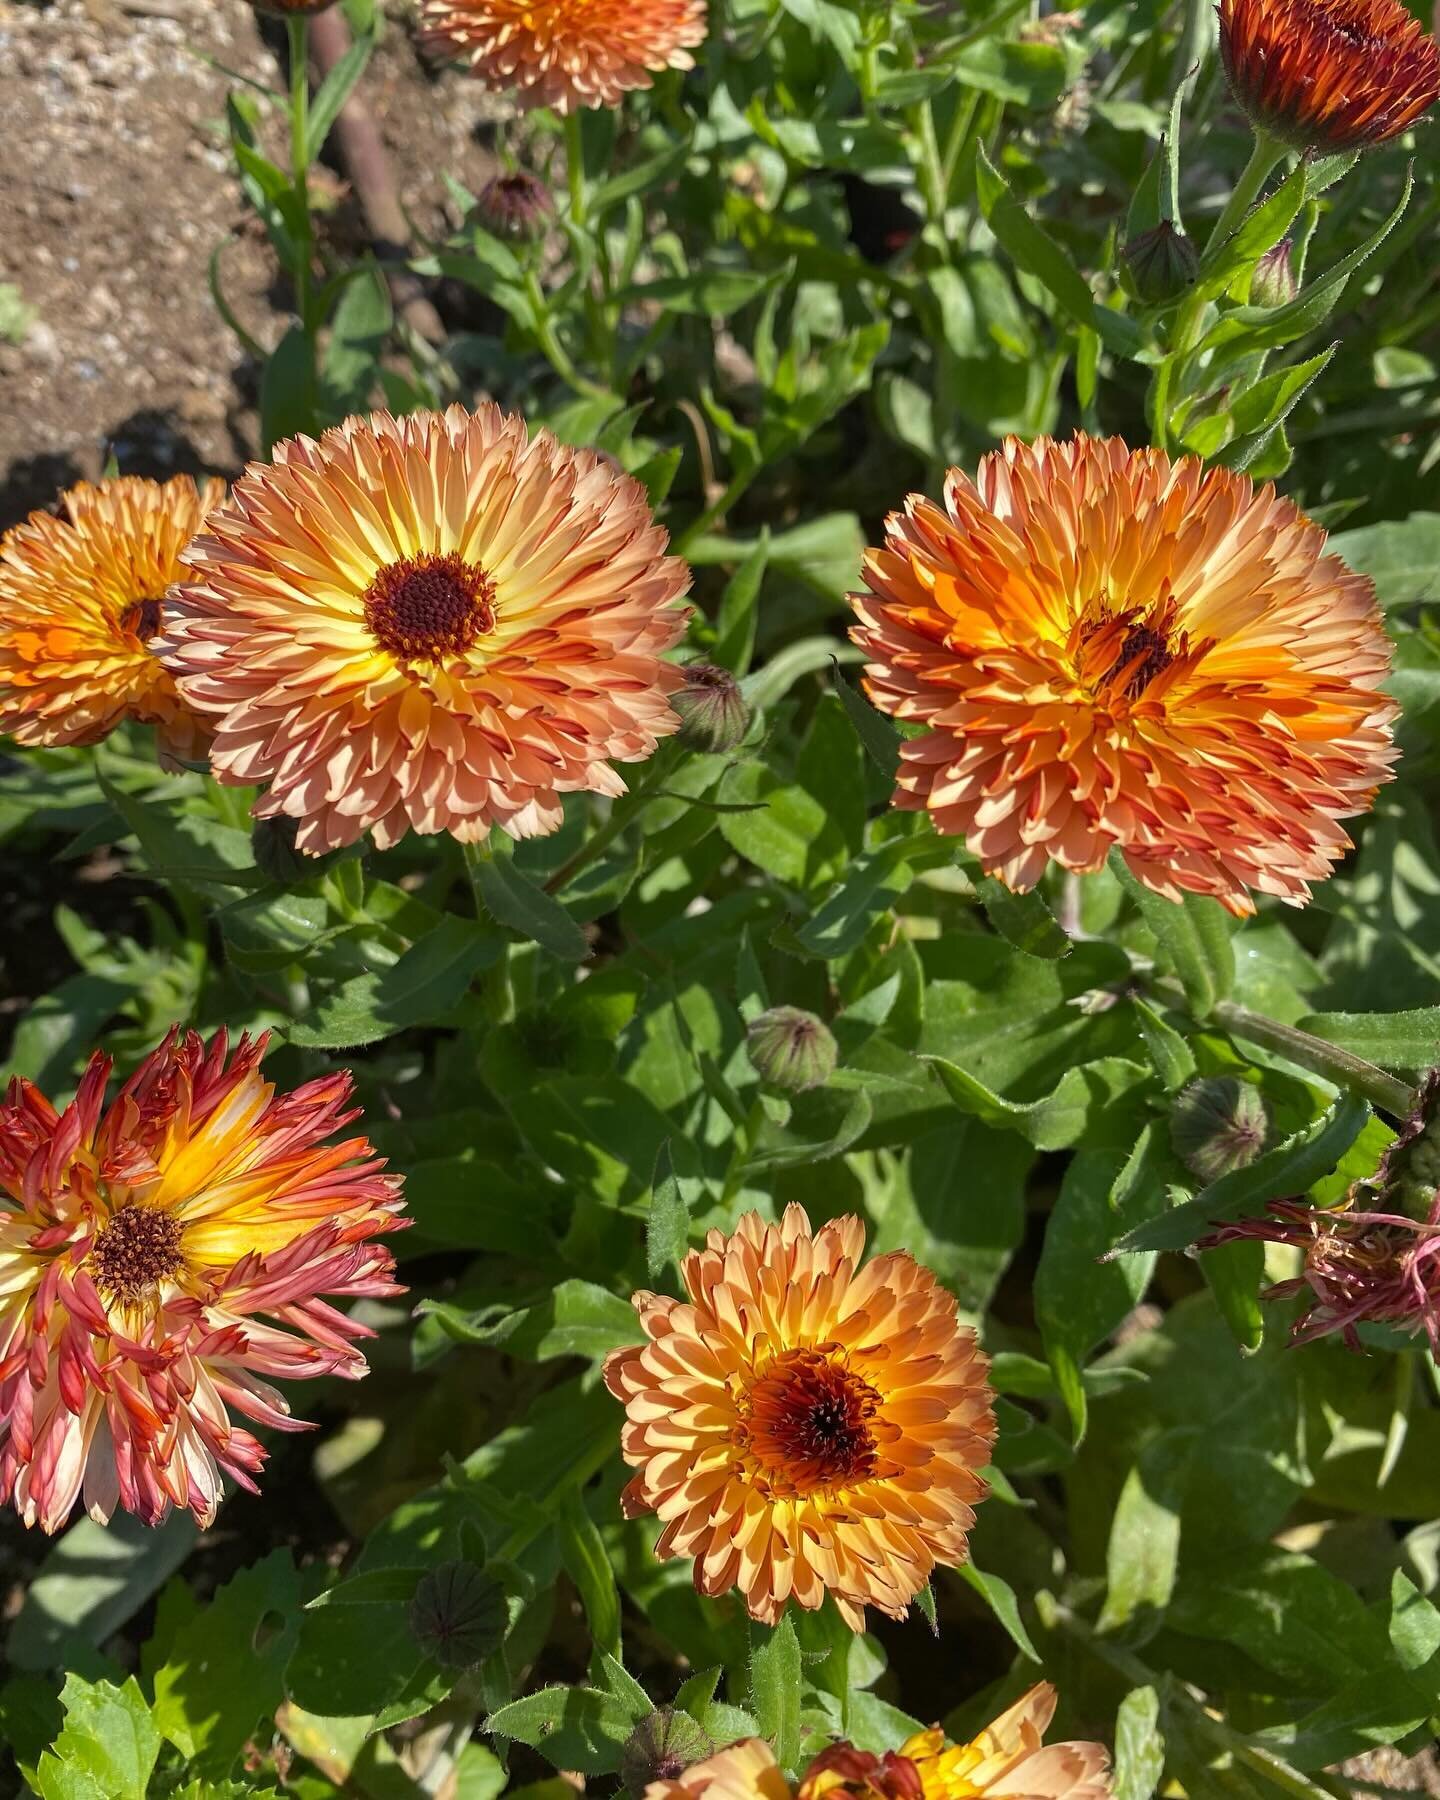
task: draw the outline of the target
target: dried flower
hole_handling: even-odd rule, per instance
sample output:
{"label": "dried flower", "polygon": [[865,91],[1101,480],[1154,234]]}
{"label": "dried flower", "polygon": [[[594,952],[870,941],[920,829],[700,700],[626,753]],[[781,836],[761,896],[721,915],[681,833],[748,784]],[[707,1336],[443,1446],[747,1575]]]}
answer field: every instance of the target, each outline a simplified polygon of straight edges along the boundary
{"label": "dried flower", "polygon": [[746,1213],[732,1236],[713,1229],[682,1266],[688,1303],[641,1291],[632,1299],[648,1343],[613,1351],[603,1367],[606,1384],[626,1408],[622,1453],[637,1473],[622,1497],[627,1517],[656,1512],[662,1522],[657,1555],[693,1557],[695,1587],[710,1597],[737,1586],[752,1617],[774,1624],[790,1599],[807,1609],[819,1607],[828,1588],[852,1629],[862,1630],[867,1604],[901,1617],[937,1563],[961,1563],[995,1432],[986,1362],[971,1331],[958,1325],[954,1298],[905,1252],[882,1255],[860,1270],[865,1230],[854,1216],[833,1220],[814,1233],[802,1208],[791,1204],[778,1226]]}
{"label": "dried flower", "polygon": [[553,0],[539,8],[530,0],[421,0],[419,40],[423,49],[440,58],[463,61],[488,88],[509,94],[521,111],[546,105],[565,115],[580,107],[618,106],[627,91],[651,87],[653,73],[667,68],[685,70],[694,66],[689,51],[705,39],[704,0]]}
{"label": "dried flower", "polygon": [[302,1429],[270,1378],[363,1377],[367,1366],[354,1341],[371,1334],[331,1304],[334,1299],[397,1294],[392,1257],[374,1239],[400,1227],[400,1183],[363,1137],[324,1141],[355,1118],[347,1073],[326,1074],[281,1097],[258,1071],[267,1040],[242,1037],[231,1057],[223,1029],[207,1045],[176,1027],[105,1106],[110,1060],[97,1051],[63,1114],[26,1080],[14,1080],[0,1112],[0,1493],[30,1525],[57,1532],[82,1492],[90,1516],[104,1522],[119,1505],[154,1526],[175,1506],[188,1508],[203,1526],[214,1519],[224,1475],[252,1491],[266,1452],[232,1413],[280,1430]]}
{"label": "dried flower", "polygon": [[800,1093],[824,1085],[835,1069],[838,1047],[828,1027],[812,1013],[790,1006],[779,1006],[760,1013],[747,1027],[747,1051],[752,1065],[765,1081],[787,1092]]}
{"label": "dried flower", "polygon": [[569,449],[488,403],[476,410],[352,419],[315,441],[301,436],[278,445],[272,467],[252,466],[185,555],[195,579],[175,590],[163,656],[188,701],[215,722],[212,770],[224,784],[268,783],[255,816],[297,819],[299,850],[313,854],[354,842],[368,830],[383,849],[411,830],[479,841],[496,825],[516,839],[550,833],[562,822],[562,795],[587,790],[617,797],[626,787],[609,762],[643,760],[680,722],[666,701],[682,677],[662,656],[683,632],[689,573],[652,519],[644,488],[586,451]]}
{"label": "dried flower", "polygon": [[974,481],[952,469],[943,510],[917,494],[887,521],[887,541],[864,561],[869,592],[850,597],[861,624],[852,634],[869,655],[866,689],[879,710],[930,728],[902,744],[896,805],[929,810],[939,831],[962,835],[985,869],[1017,892],[1031,889],[1052,860],[1077,873],[1098,870],[1116,845],[1136,878],[1167,898],[1210,893],[1237,915],[1253,911],[1252,889],[1300,905],[1350,846],[1338,819],[1366,810],[1392,765],[1394,704],[1381,690],[1391,656],[1370,582],[1324,551],[1324,532],[1274,491],[1224,469],[1079,434],[1068,443],[1010,441],[980,462]]}
{"label": "dried flower", "polygon": [[524,239],[538,236],[553,215],[554,207],[550,191],[540,177],[522,169],[499,174],[488,181],[477,196],[475,213],[488,230],[497,236]]}
{"label": "dried flower", "polygon": [[125,477],[73,487],[62,496],[63,518],[39,510],[0,539],[0,730],[26,746],[85,745],[99,742],[127,718],[155,725],[161,761],[171,767],[203,756],[208,730],[181,697],[153,651],[167,589],[183,574],[179,556],[210,510],[225,497],[222,482],[180,476],[164,482]]}
{"label": "dried flower", "polygon": [[1219,0],[1220,44],[1225,70],[1235,98],[1257,128],[1297,150],[1329,154],[1368,147],[1392,139],[1420,118],[1440,95],[1440,47],[1399,0]]}
{"label": "dried flower", "polygon": [[939,1728],[919,1734],[902,1746],[902,1754],[917,1764],[926,1800],[965,1800],[988,1796],[1010,1800],[1110,1800],[1109,1759],[1104,1747],[1094,1742],[1066,1742],[1043,1747],[1043,1736],[1054,1715],[1058,1696],[1050,1683],[1038,1683],[967,1744],[946,1748]]}
{"label": "dried flower", "polygon": [[1195,281],[1199,270],[1199,255],[1192,240],[1167,220],[1161,220],[1157,225],[1133,239],[1123,247],[1124,266],[1135,295],[1147,305],[1160,305],[1179,299]]}
{"label": "dried flower", "polygon": [[1173,1149],[1191,1171],[1207,1184],[1252,1162],[1263,1150],[1269,1127],[1268,1115],[1258,1088],[1231,1076],[1193,1080],[1177,1095],[1171,1107],[1170,1132]]}
{"label": "dried flower", "polygon": [[750,714],[736,678],[728,669],[707,663],[694,663],[682,666],[684,685],[672,696],[671,703],[684,722],[683,739],[698,749],[711,752],[724,752],[734,749],[743,741],[750,724]]}

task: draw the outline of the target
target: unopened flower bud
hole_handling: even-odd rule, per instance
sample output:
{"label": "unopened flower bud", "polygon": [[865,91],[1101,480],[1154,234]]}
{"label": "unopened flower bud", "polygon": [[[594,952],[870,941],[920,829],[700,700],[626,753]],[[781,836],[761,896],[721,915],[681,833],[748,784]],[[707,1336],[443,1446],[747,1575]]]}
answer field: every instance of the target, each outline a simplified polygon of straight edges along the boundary
{"label": "unopened flower bud", "polygon": [[1256,1087],[1231,1076],[1194,1080],[1177,1095],[1170,1113],[1171,1145],[1187,1167],[1206,1184],[1253,1162],[1263,1149],[1270,1125],[1264,1103]]}
{"label": "unopened flower bud", "polygon": [[503,1642],[507,1626],[507,1607],[503,1588],[495,1578],[467,1559],[440,1564],[420,1578],[409,1608],[409,1624],[412,1637],[430,1658],[442,1668],[465,1669],[476,1667]]}
{"label": "unopened flower bud", "polygon": [[684,722],[682,739],[694,748],[711,752],[726,752],[739,745],[749,727],[750,714],[735,676],[728,670],[715,664],[697,663],[684,667],[685,685],[670,697],[671,706]]}
{"label": "unopened flower bud", "polygon": [[280,887],[288,887],[314,874],[317,870],[315,862],[301,854],[296,847],[299,821],[291,818],[279,817],[257,820],[251,831],[251,852],[258,871]]}
{"label": "unopened flower bud", "polygon": [[1287,304],[1297,298],[1298,286],[1292,264],[1293,240],[1286,236],[1260,258],[1252,274],[1249,297],[1251,305],[1273,308]]}
{"label": "unopened flower bud", "polygon": [[1123,249],[1124,268],[1135,296],[1146,304],[1159,305],[1179,299],[1194,282],[1199,271],[1199,256],[1192,240],[1165,219],[1128,242]]}
{"label": "unopened flower bud", "polygon": [[638,1800],[652,1782],[677,1780],[689,1767],[710,1755],[715,1748],[714,1742],[695,1720],[683,1711],[660,1707],[639,1721],[622,1749],[620,1773],[624,1789]]}
{"label": "unopened flower bud", "polygon": [[475,216],[495,236],[522,239],[534,238],[543,231],[554,210],[550,191],[539,177],[526,170],[517,170],[494,176],[481,190],[476,202]]}
{"label": "unopened flower bud", "polygon": [[1384,1153],[1374,1179],[1363,1184],[1379,1193],[1387,1206],[1417,1220],[1428,1219],[1440,1185],[1440,1069],[1430,1069],[1422,1079],[1416,1091],[1416,1106]]}
{"label": "unopened flower bud", "polygon": [[833,1073],[837,1058],[837,1043],[827,1026],[815,1015],[795,1007],[779,1006],[761,1013],[750,1023],[746,1037],[749,1060],[764,1080],[787,1093],[799,1093],[823,1085]]}

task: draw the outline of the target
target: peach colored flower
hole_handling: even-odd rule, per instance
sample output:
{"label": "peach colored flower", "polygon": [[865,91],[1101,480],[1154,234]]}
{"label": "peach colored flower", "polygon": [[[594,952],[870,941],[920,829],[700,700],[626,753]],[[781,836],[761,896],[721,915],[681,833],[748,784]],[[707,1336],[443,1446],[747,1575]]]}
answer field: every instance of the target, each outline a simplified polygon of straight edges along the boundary
{"label": "peach colored flower", "polygon": [[153,652],[166,590],[182,574],[178,557],[209,511],[224,498],[223,482],[178,476],[163,483],[131,477],[75,486],[62,496],[64,517],[38,510],[0,539],[0,730],[25,746],[89,745],[99,742],[127,718],[156,726],[160,759],[169,766],[203,757],[206,732]]}
{"label": "peach colored flower", "polygon": [[986,870],[1017,891],[1032,889],[1051,860],[1077,873],[1098,870],[1117,845],[1136,878],[1162,895],[1211,894],[1237,915],[1253,911],[1250,889],[1300,905],[1351,845],[1338,819],[1364,811],[1391,770],[1394,705],[1381,691],[1390,658],[1371,583],[1324,551],[1325,533],[1288,501],[1240,474],[1078,433],[1070,442],[1010,440],[980,462],[974,481],[951,469],[943,509],[915,494],[887,522],[885,545],[865,555],[866,593],[850,596],[860,622],[851,635],[870,657],[865,687],[878,709],[927,729],[902,745],[896,805],[928,809],[939,831],[963,836]]}
{"label": "peach colored flower", "polygon": [[1298,150],[1330,154],[1376,145],[1397,136],[1420,118],[1440,96],[1440,47],[1399,0],[1222,0],[1219,7],[1221,56],[1234,96],[1256,127]]}
{"label": "peach colored flower", "polygon": [[566,792],[625,793],[610,760],[641,761],[680,723],[666,701],[683,676],[660,658],[682,635],[688,568],[666,552],[642,486],[592,453],[568,448],[487,402],[476,411],[348,420],[316,441],[300,436],[277,446],[273,466],[252,465],[185,556],[194,578],[174,593],[163,656],[187,700],[215,724],[212,769],[222,783],[268,785],[255,815],[299,820],[298,848],[313,854],[354,842],[368,829],[382,849],[412,830],[480,840],[496,825],[518,839],[556,830]]}
{"label": "peach colored flower", "polygon": [[1037,1684],[967,1744],[947,1748],[938,1727],[915,1736],[900,1749],[917,1767],[926,1800],[968,1800],[981,1795],[987,1800],[1110,1800],[1109,1757],[1103,1746],[1092,1742],[1068,1742],[1042,1747],[1043,1736],[1054,1715],[1057,1699],[1054,1688],[1047,1682]]}
{"label": "peach colored flower", "polygon": [[792,1800],[791,1792],[769,1745],[759,1738],[744,1739],[689,1767],[677,1777],[653,1781],[645,1787],[643,1800]]}
{"label": "peach colored flower", "polygon": [[421,0],[419,38],[422,48],[438,57],[463,61],[488,88],[509,94],[521,111],[547,106],[564,115],[578,108],[615,107],[629,90],[650,88],[652,74],[667,68],[687,70],[695,66],[689,53],[705,36],[704,0],[538,0]]}
{"label": "peach colored flower", "polygon": [[155,1525],[176,1505],[207,1526],[214,1519],[224,1475],[251,1490],[266,1453],[232,1413],[284,1430],[304,1429],[270,1380],[367,1373],[354,1341],[371,1334],[325,1299],[395,1295],[392,1257],[374,1238],[399,1228],[400,1184],[361,1136],[326,1145],[323,1140],[355,1119],[347,1073],[324,1075],[281,1097],[257,1070],[266,1042],[242,1037],[231,1058],[223,1029],[207,1045],[176,1027],[105,1106],[110,1060],[96,1052],[70,1105],[60,1114],[30,1082],[15,1080],[0,1110],[0,1495],[29,1524],[57,1532],[81,1494],[92,1517],[105,1521],[118,1505]]}
{"label": "peach colored flower", "polygon": [[693,1557],[695,1587],[710,1597],[738,1587],[752,1617],[774,1624],[790,1599],[815,1609],[830,1589],[851,1628],[862,1630],[867,1604],[901,1617],[937,1563],[961,1564],[995,1431],[986,1363],[971,1331],[958,1325],[954,1298],[905,1252],[879,1256],[860,1270],[865,1228],[851,1215],[812,1231],[803,1209],[791,1204],[778,1226],[746,1213],[731,1236],[714,1229],[684,1263],[685,1303],[642,1291],[633,1300],[647,1343],[614,1351],[606,1360],[603,1378],[627,1411],[621,1449],[637,1473],[623,1493],[626,1516],[655,1513],[664,1524],[656,1546],[660,1557]]}

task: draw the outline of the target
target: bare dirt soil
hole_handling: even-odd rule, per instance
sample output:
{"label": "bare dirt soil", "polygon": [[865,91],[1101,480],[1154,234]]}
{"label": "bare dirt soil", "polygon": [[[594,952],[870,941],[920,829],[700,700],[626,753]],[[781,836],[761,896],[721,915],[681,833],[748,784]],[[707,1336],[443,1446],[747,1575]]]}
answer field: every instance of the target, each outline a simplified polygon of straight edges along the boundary
{"label": "bare dirt soil", "polygon": [[[263,235],[235,181],[224,126],[226,95],[240,76],[276,92],[285,81],[283,31],[259,21],[245,0],[0,0],[0,283],[13,283],[36,315],[21,344],[0,340],[0,530],[78,478],[97,478],[112,450],[124,472],[161,475],[187,469],[233,475],[254,451],[256,370],[213,306],[206,273],[213,248],[225,242],[221,268],[226,298],[260,344],[273,345],[284,328],[286,299]],[[389,0],[386,35],[364,83],[365,98],[386,142],[402,204],[422,233],[433,233],[450,217],[443,173],[477,186],[492,165],[483,140],[495,106],[461,74],[424,68],[408,31],[412,0]],[[320,169],[313,187],[330,229],[350,244],[361,233],[342,173]]]}

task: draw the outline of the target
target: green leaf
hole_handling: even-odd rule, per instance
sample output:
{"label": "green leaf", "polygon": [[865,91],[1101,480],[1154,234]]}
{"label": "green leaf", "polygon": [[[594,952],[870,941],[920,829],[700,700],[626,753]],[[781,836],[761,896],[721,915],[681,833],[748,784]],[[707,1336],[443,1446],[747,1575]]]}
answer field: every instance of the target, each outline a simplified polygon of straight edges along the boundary
{"label": "green leaf", "polygon": [[233,888],[252,889],[269,885],[255,867],[249,834],[197,814],[183,813],[153,797],[135,795],[112,783],[102,767],[97,767],[96,779],[107,800],[139,843],[141,854],[150,873],[189,886],[217,900],[231,899]]}
{"label": "green leaf", "polygon": [[751,1621],[749,1663],[750,1703],[757,1722],[758,1734],[770,1742],[781,1769],[790,1774],[797,1766],[800,1747],[800,1715],[802,1684],[802,1657],[791,1613],[786,1612],[774,1628]]}
{"label": "green leaf", "polygon": [[415,1025],[440,1020],[459,1004],[475,974],[499,961],[504,952],[503,942],[493,931],[457,915],[447,914],[382,974],[367,973],[351,979],[320,1000],[312,1016],[288,1026],[287,1035],[295,1044],[315,1048],[346,1048],[373,1042]]}
{"label": "green leaf", "polygon": [[1260,1301],[1260,1290],[1265,1280],[1265,1246],[1261,1242],[1238,1241],[1209,1247],[1200,1260],[1201,1271],[1221,1313],[1241,1349],[1251,1353],[1261,1345],[1264,1335],[1264,1316]]}
{"label": "green leaf", "polygon": [[667,276],[629,286],[613,297],[622,305],[634,307],[656,306],[665,312],[724,319],[763,296],[784,277],[784,270],[759,271],[745,268],[701,267],[683,275]]}
{"label": "green leaf", "polygon": [[1167,1092],[1175,1092],[1193,1077],[1196,1071],[1194,1055],[1186,1039],[1177,1031],[1144,999],[1134,995],[1131,1002],[1135,1010],[1138,1024],[1158,1076]]}
{"label": "green leaf", "polygon": [[425,1568],[411,1566],[370,1568],[350,1576],[316,1598],[301,1612],[297,1641],[285,1671],[285,1692],[294,1705],[325,1716],[351,1716],[397,1723],[424,1711],[453,1687],[457,1671],[441,1671],[424,1652],[412,1629],[410,1608]]}
{"label": "green leaf", "polygon": [[1135,900],[1147,926],[1152,930],[1168,963],[1174,969],[1199,1020],[1206,1018],[1218,1002],[1228,997],[1234,985],[1234,954],[1230,939],[1231,923],[1224,909],[1213,899],[1188,894],[1180,904],[1166,899],[1136,880],[1118,851],[1111,854],[1110,867],[1131,898]]}
{"label": "green leaf", "polygon": [[379,374],[381,356],[394,322],[389,288],[380,271],[372,266],[359,268],[347,282],[333,317],[322,363],[322,384],[327,415],[336,421],[369,407]]}
{"label": "green leaf", "polygon": [[566,1495],[556,1514],[562,1562],[581,1599],[593,1644],[602,1652],[618,1660],[621,1654],[621,1613],[614,1571],[599,1531],[580,1494],[572,1489]]}
{"label": "green leaf", "polygon": [[446,1333],[458,1342],[505,1348],[508,1354],[537,1362],[563,1356],[601,1357],[620,1345],[638,1342],[641,1336],[631,1304],[594,1283],[576,1278],[559,1282],[536,1304],[487,1319],[483,1314],[466,1314],[462,1309],[434,1299],[422,1300],[416,1310],[418,1315],[434,1317]]}
{"label": "green leaf", "polygon": [[1302,1193],[1335,1168],[1371,1116],[1366,1102],[1351,1093],[1341,1094],[1321,1116],[1246,1167],[1221,1177],[1192,1199],[1136,1226],[1105,1253],[1107,1258],[1185,1248],[1221,1223],[1258,1214],[1268,1199]]}
{"label": "green leaf", "polygon": [[131,1618],[179,1567],[195,1544],[199,1531],[188,1511],[174,1511],[159,1528],[146,1527],[134,1515],[121,1511],[107,1528],[82,1517],[50,1547],[37,1575],[32,1578],[8,1636],[5,1652],[10,1662],[21,1669],[47,1669],[75,1657],[77,1646],[100,1646]]}
{"label": "green leaf", "polygon": [[1308,1033],[1335,1044],[1382,1067],[1406,1073],[1419,1073],[1440,1063],[1440,1006],[1388,1013],[1337,1013],[1313,1014],[1301,1020],[1300,1027]]}
{"label": "green leaf", "polygon": [[1241,393],[1232,403],[1230,416],[1236,435],[1217,460],[1235,470],[1250,469],[1277,437],[1280,426],[1331,360],[1339,344],[1333,344],[1316,356],[1265,377]]}
{"label": "green leaf", "polygon": [[[1023,1656],[1038,1664],[1043,1660],[1036,1649],[1024,1624],[1015,1592],[1008,1582],[996,1575],[982,1573],[971,1558],[959,1567],[958,1572],[967,1585],[980,1595]],[[932,1599],[931,1621],[934,1626]]]}
{"label": "green leaf", "polygon": [[1054,961],[1069,955],[1074,943],[1055,918],[1042,896],[1036,892],[1016,893],[994,877],[977,873],[972,876],[981,905],[994,929],[1007,941],[1026,954],[1048,961]]}
{"label": "green leaf", "polygon": [[[1211,298],[1234,286],[1238,276],[1252,266],[1286,234],[1306,197],[1307,162],[1302,157],[1273,193],[1249,211],[1237,229],[1224,240],[1208,246],[1201,260],[1198,278],[1192,292],[1196,298]],[[1248,301],[1248,278],[1244,291],[1233,294],[1237,300]]]}
{"label": "green leaf", "polygon": [[154,1719],[161,1732],[196,1765],[196,1773],[216,1778],[226,1776],[258,1724],[271,1718],[284,1697],[283,1675],[299,1633],[300,1583],[288,1550],[275,1550],[258,1565],[243,1571],[218,1590],[212,1600],[179,1629],[154,1680]]}
{"label": "green leaf", "polygon": [[1373,578],[1382,607],[1407,605],[1440,592],[1440,512],[1418,512],[1403,520],[1390,521],[1330,536],[1327,551],[1340,557],[1351,569]]}
{"label": "green leaf", "polygon": [[764,529],[729,581],[722,596],[716,620],[717,639],[713,653],[714,661],[742,677],[749,669],[753,653],[758,619],[758,599],[769,556],[769,533]]}
{"label": "green leaf", "polygon": [[78,1064],[87,1059],[100,1036],[101,1027],[135,996],[138,987],[89,973],[69,977],[41,996],[26,1011],[15,1031],[3,1073],[5,1081],[19,1074],[33,1081],[44,1093],[53,1093],[69,1084]]}
{"label": "green leaf", "polygon": [[1097,331],[1113,354],[1131,356],[1143,346],[1139,327],[1127,317],[1097,302],[1087,282],[1053,238],[1034,220],[980,146],[976,158],[976,184],[981,211],[996,238],[1018,267],[1036,278],[1067,313],[1078,322]]}
{"label": "green leaf", "polygon": [[1165,1768],[1165,1745],[1160,1730],[1160,1702],[1155,1688],[1147,1685],[1130,1689],[1118,1707],[1115,1731],[1115,1756],[1112,1788],[1113,1800],[1152,1800]]}
{"label": "green leaf", "polygon": [[557,1686],[546,1688],[502,1707],[490,1715],[483,1728],[493,1736],[515,1740],[539,1751],[555,1768],[593,1776],[611,1774],[619,1768],[621,1750],[632,1729],[632,1713],[612,1694],[584,1686]]}
{"label": "green leaf", "polygon": [[1166,1431],[1147,1445],[1125,1479],[1111,1526],[1107,1554],[1107,1593],[1097,1626],[1102,1633],[1121,1634],[1128,1645],[1142,1645],[1158,1630],[1175,1585],[1180,1544],[1182,1507],[1197,1436],[1191,1429]]}
{"label": "green leaf", "polygon": [[894,781],[900,762],[900,736],[893,723],[887,716],[877,711],[843,675],[837,660],[834,664],[834,686],[846,713],[869,757],[887,778]]}
{"label": "green leaf", "polygon": [[898,839],[855,857],[838,886],[832,889],[795,933],[795,940],[804,950],[830,961],[848,954],[863,941],[875,919],[891,911],[896,901],[911,887],[915,872],[915,843],[911,840]]}
{"label": "green leaf", "polygon": [[276,443],[302,433],[314,432],[317,422],[317,388],[313,344],[298,324],[288,329],[266,362],[260,382],[260,415],[262,456],[269,459]]}
{"label": "green leaf", "polygon": [[1071,1147],[1084,1135],[1093,1117],[1111,1106],[1119,1098],[1150,1078],[1144,1065],[1113,1056],[1068,1069],[1050,1095],[1030,1103],[1013,1102],[988,1089],[976,1076],[941,1057],[925,1056],[955,1106],[993,1127],[1018,1131],[1040,1150],[1056,1150]]}
{"label": "green leaf", "polygon": [[534,942],[557,959],[573,963],[583,961],[589,956],[589,944],[584,932],[559,902],[516,866],[510,854],[503,847],[493,851],[487,846],[467,846],[467,863],[478,900],[500,924]]}
{"label": "green leaf", "polygon": [[306,121],[306,164],[315,163],[345,102],[363,74],[375,47],[377,35],[372,31],[356,35],[311,98]]}
{"label": "green leaf", "polygon": [[66,1722],[52,1750],[45,1752],[38,1765],[37,1778],[42,1800],[145,1800],[149,1779],[157,1761],[161,1740],[140,1689],[133,1676],[118,1688],[104,1681],[91,1684],[73,1673],[67,1675],[61,1696]]}
{"label": "green leaf", "polygon": [[646,1241],[648,1276],[657,1288],[677,1278],[689,1247],[690,1215],[674,1172],[668,1139],[661,1147],[652,1179]]}

